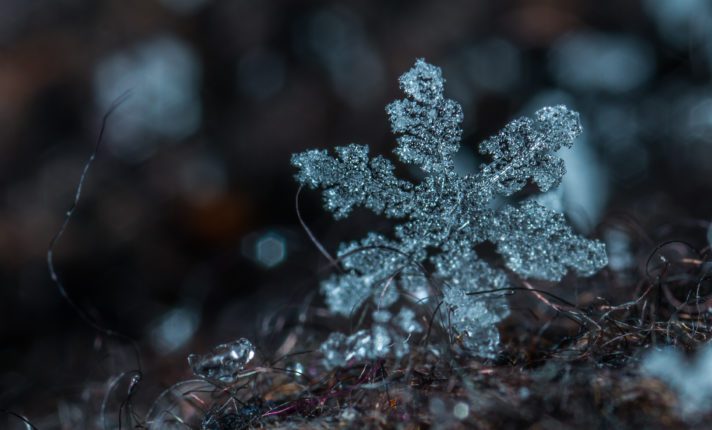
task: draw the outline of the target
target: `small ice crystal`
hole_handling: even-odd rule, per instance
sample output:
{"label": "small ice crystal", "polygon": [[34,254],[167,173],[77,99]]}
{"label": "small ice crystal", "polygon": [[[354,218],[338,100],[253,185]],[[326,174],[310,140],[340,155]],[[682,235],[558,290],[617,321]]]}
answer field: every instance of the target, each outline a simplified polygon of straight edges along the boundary
{"label": "small ice crystal", "polygon": [[212,349],[211,353],[204,355],[189,354],[188,361],[190,366],[194,374],[199,377],[205,379],[230,384],[236,381],[240,372],[244,369],[245,365],[254,358],[255,350],[251,342],[246,339],[242,338],[233,342],[219,345]]}
{"label": "small ice crystal", "polygon": [[[529,183],[543,192],[556,188],[565,172],[564,161],[556,155],[560,149],[570,147],[582,130],[578,114],[562,105],[539,109],[532,118],[518,118],[506,125],[501,132],[483,142],[479,149],[489,159],[474,174],[462,175],[455,170],[454,157],[460,146],[463,116],[460,104],[444,97],[444,82],[440,69],[421,60],[400,78],[400,86],[407,97],[389,104],[386,109],[397,144],[394,152],[401,162],[415,166],[424,175],[419,184],[396,178],[394,164],[382,156],[369,157],[368,146],[353,144],[336,148],[334,157],[325,150],[311,150],[293,155],[292,164],[299,169],[295,179],[304,186],[323,189],[324,206],[338,218],[345,218],[357,206],[399,221],[391,237],[371,232],[362,240],[340,245],[338,256],[344,270],[321,283],[321,290],[331,311],[349,317],[369,300],[378,310],[386,310],[405,297],[403,307],[412,307],[430,295],[442,300],[442,310],[448,313],[448,328],[455,331],[460,344],[473,355],[495,357],[499,339],[497,324],[510,313],[506,301],[498,292],[509,287],[507,272],[479,258],[474,248],[483,243],[492,243],[508,269],[524,278],[559,281],[569,270],[588,277],[607,264],[604,243],[575,235],[562,215],[532,200],[522,200],[519,196]],[[362,330],[349,336],[332,335],[322,348],[327,365],[341,366],[353,358],[369,359],[389,352],[397,356],[407,350],[406,340],[420,327],[410,314],[400,314],[390,326],[377,319],[373,330]],[[422,267],[435,267],[434,273],[423,273]],[[431,288],[431,277],[444,288]]]}
{"label": "small ice crystal", "polygon": [[346,365],[351,362],[360,362],[385,357],[389,354],[393,354],[397,358],[403,357],[409,350],[408,344],[397,341],[394,345],[394,338],[398,339],[403,337],[385,325],[377,324],[368,330],[360,330],[348,336],[341,333],[332,333],[329,337],[320,347],[325,366],[331,368]]}

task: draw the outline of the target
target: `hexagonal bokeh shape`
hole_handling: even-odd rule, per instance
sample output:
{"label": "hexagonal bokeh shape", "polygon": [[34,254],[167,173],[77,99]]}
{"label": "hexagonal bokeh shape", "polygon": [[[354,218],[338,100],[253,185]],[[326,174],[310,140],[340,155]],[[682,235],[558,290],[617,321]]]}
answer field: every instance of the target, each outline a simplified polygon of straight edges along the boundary
{"label": "hexagonal bokeh shape", "polygon": [[255,244],[255,258],[259,264],[266,268],[272,268],[282,263],[286,256],[286,239],[280,235],[273,232],[271,232],[264,235],[257,240]]}

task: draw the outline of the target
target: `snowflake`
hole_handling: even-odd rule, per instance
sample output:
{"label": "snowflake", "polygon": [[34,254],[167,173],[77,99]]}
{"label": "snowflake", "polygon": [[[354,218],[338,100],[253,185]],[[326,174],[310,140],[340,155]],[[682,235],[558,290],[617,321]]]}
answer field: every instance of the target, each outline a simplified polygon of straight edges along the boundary
{"label": "snowflake", "polygon": [[[371,232],[362,240],[341,245],[337,252],[344,271],[324,281],[320,287],[332,312],[348,317],[370,300],[377,310],[388,309],[403,297],[414,307],[423,294],[435,294],[449,313],[450,323],[467,351],[480,357],[494,357],[499,341],[496,324],[510,313],[504,299],[486,295],[486,291],[507,289],[509,282],[506,271],[479,258],[474,247],[483,243],[492,243],[508,269],[523,278],[559,281],[570,269],[582,276],[591,275],[608,263],[603,243],[576,235],[566,223],[564,216],[529,199],[513,197],[531,182],[543,193],[558,186],[565,171],[564,162],[554,154],[562,147],[570,147],[581,132],[579,115],[563,106],[546,107],[537,111],[533,118],[518,118],[481,144],[480,152],[492,161],[481,165],[477,173],[463,176],[455,172],[453,157],[460,147],[462,110],[459,104],[443,97],[444,82],[440,69],[421,60],[400,78],[400,86],[407,97],[392,103],[386,108],[397,143],[394,152],[402,162],[419,168],[424,174],[421,182],[416,184],[394,176],[394,164],[380,155],[369,159],[369,146],[353,144],[335,148],[336,158],[324,150],[311,150],[293,155],[292,164],[299,169],[296,180],[309,188],[322,188],[325,207],[339,219],[347,217],[354,207],[365,207],[378,214],[399,220],[391,237]],[[335,333],[322,347],[323,352],[332,352],[328,363],[333,366],[344,364],[351,358],[370,358],[404,350],[402,339],[410,334],[394,325],[388,333],[379,323],[372,330],[360,331],[348,337]],[[427,275],[422,269],[427,261],[435,272]],[[443,287],[434,291],[431,277]],[[369,350],[363,346],[374,342],[378,344]]]}

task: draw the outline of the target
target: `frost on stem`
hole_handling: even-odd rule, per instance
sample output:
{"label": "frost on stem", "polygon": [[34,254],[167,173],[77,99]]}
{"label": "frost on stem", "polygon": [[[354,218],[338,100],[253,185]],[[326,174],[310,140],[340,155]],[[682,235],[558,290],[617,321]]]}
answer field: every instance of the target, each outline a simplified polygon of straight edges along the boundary
{"label": "frost on stem", "polygon": [[[546,107],[537,111],[533,118],[520,118],[509,123],[497,134],[481,144],[480,151],[492,161],[482,164],[476,174],[462,176],[455,172],[453,156],[459,150],[463,115],[459,104],[443,96],[444,83],[440,69],[419,59],[413,68],[400,77],[400,86],[407,97],[389,104],[386,109],[397,144],[394,152],[401,162],[419,167],[426,176],[417,184],[395,177],[393,164],[382,156],[368,157],[369,146],[353,144],[335,148],[335,158],[325,150],[311,150],[293,155],[292,164],[298,168],[297,181],[309,188],[322,188],[325,207],[338,218],[345,218],[357,205],[399,221],[391,238],[372,232],[359,241],[342,244],[337,253],[345,271],[324,281],[321,289],[332,312],[348,316],[370,300],[377,310],[390,308],[402,297],[415,297],[424,289],[430,293],[428,279],[417,270],[427,261],[435,268],[433,275],[443,287],[438,294],[463,345],[472,354],[485,357],[494,356],[499,340],[496,324],[510,313],[505,300],[485,294],[467,295],[507,287],[508,281],[504,268],[491,265],[478,257],[474,248],[485,241],[493,243],[508,269],[525,278],[559,281],[569,269],[583,276],[591,275],[608,263],[603,243],[576,235],[567,224],[563,216],[531,200],[494,206],[495,199],[512,196],[531,182],[544,192],[558,186],[565,171],[564,162],[554,153],[563,147],[570,147],[581,132],[579,115],[563,106]],[[382,357],[389,353],[403,353],[403,342],[411,333],[397,323],[387,331],[381,323],[348,336],[333,334],[322,347],[328,366],[346,365],[351,359]],[[404,299],[404,306],[415,307],[415,300]]]}

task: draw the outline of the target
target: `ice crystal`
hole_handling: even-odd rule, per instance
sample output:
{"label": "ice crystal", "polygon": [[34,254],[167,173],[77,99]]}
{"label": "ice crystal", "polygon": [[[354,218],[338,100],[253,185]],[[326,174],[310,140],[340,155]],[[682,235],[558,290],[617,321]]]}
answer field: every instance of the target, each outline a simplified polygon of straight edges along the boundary
{"label": "ice crystal", "polygon": [[[348,336],[341,333],[332,333],[320,348],[323,355],[325,364],[329,367],[336,367],[352,362],[357,362],[376,359],[391,354],[399,359],[409,352],[410,348],[405,336],[397,327],[389,326],[386,318],[391,317],[389,312],[381,310],[373,314],[375,324],[369,329],[360,330]],[[410,328],[415,330],[417,323],[411,322]],[[408,331],[401,327],[402,332]]]}
{"label": "ice crystal", "polygon": [[255,350],[251,342],[246,339],[242,338],[232,342],[216,346],[209,354],[203,355],[190,354],[188,358],[189,365],[195,375],[207,380],[216,381],[230,384],[236,381],[239,374],[244,368],[246,364],[254,358]]}
{"label": "ice crystal", "polygon": [[[369,158],[369,146],[353,144],[335,148],[336,158],[324,150],[311,150],[293,155],[292,162],[299,170],[295,178],[304,186],[323,189],[324,206],[338,218],[345,218],[357,205],[399,221],[391,238],[372,232],[360,241],[343,244],[337,253],[345,271],[324,281],[321,288],[330,310],[348,317],[370,300],[377,309],[388,309],[404,296],[411,307],[426,294],[437,294],[462,345],[473,354],[490,358],[495,354],[499,339],[496,324],[509,314],[507,304],[501,297],[487,296],[486,291],[507,288],[509,284],[506,271],[479,258],[474,247],[485,242],[492,243],[509,270],[524,278],[558,281],[570,270],[584,276],[593,274],[607,263],[604,243],[577,236],[566,223],[564,216],[537,203],[514,196],[531,182],[543,192],[558,186],[565,171],[564,162],[554,153],[563,147],[570,147],[581,132],[579,115],[563,106],[546,107],[537,111],[533,118],[519,118],[507,124],[501,132],[482,143],[479,151],[490,159],[474,174],[463,176],[455,172],[453,155],[459,150],[463,115],[459,104],[443,97],[444,82],[439,68],[419,59],[413,68],[400,77],[400,86],[407,96],[386,106],[392,130],[397,136],[396,155],[402,162],[416,166],[425,174],[418,185],[395,177],[393,163],[381,156]],[[422,327],[404,308],[393,323],[402,330],[386,330],[378,321],[372,330],[362,330],[351,335],[333,334],[322,347],[327,365],[341,365],[353,359],[365,359],[403,351],[403,339]],[[435,268],[432,274],[423,274],[422,267],[427,261]],[[429,275],[443,288],[434,292]]]}

